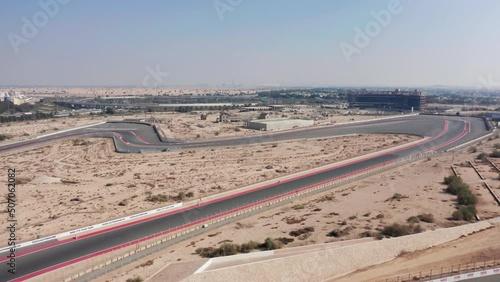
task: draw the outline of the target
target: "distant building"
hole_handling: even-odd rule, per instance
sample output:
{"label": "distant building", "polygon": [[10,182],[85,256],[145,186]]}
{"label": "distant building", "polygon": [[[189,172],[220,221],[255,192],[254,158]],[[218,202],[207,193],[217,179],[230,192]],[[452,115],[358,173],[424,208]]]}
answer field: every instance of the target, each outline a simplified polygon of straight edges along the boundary
{"label": "distant building", "polygon": [[220,122],[241,122],[242,120],[243,119],[234,114],[226,112],[221,112],[217,121]]}
{"label": "distant building", "polygon": [[426,96],[421,92],[417,90],[411,91],[401,91],[397,89],[393,91],[366,91],[366,90],[348,93],[348,100],[349,108],[372,108],[383,109],[406,110],[414,110],[419,111],[424,109],[427,105]]}
{"label": "distant building", "polygon": [[24,100],[17,97],[12,97],[13,96],[9,97],[4,97],[4,101],[7,102],[7,101],[11,102],[15,105],[19,105],[25,102]]}
{"label": "distant building", "polygon": [[262,111],[271,110],[271,107],[265,106],[251,106],[249,107],[242,107],[241,110],[242,112],[255,111]]}
{"label": "distant building", "polygon": [[310,126],[314,124],[313,120],[288,119],[270,119],[268,120],[261,120],[247,121],[245,125],[246,128],[265,131],[282,130],[292,129],[294,128]]}

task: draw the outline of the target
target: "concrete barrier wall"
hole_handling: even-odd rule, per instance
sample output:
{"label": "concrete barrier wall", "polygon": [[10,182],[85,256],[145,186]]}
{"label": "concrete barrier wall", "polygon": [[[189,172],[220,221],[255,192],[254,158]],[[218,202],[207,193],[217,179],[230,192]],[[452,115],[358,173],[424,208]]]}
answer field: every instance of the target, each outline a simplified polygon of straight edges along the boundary
{"label": "concrete barrier wall", "polygon": [[316,281],[338,277],[348,274],[358,269],[371,266],[392,260],[402,252],[411,252],[425,249],[451,241],[472,233],[488,228],[492,226],[489,222],[478,222],[476,223],[450,228],[431,231],[413,235],[376,241],[329,250],[324,250],[278,259],[259,262],[199,273],[189,277],[184,281],[240,281],[244,276],[246,281]]}

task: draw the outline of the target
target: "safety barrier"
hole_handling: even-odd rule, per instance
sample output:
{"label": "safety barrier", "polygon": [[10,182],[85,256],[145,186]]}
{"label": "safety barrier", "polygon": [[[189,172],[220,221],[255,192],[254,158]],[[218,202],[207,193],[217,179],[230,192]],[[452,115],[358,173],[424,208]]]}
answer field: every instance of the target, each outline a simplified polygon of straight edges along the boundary
{"label": "safety barrier", "polygon": [[422,271],[415,273],[403,274],[395,277],[380,281],[391,282],[399,282],[422,281],[440,282],[457,281],[493,275],[500,275],[500,260],[498,259],[478,262],[473,262],[455,265]]}

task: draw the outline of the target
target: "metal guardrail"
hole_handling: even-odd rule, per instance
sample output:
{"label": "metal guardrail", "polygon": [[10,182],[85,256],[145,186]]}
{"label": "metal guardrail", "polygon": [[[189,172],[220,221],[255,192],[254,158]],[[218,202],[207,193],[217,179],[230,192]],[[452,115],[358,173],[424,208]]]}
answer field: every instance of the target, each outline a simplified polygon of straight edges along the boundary
{"label": "metal guardrail", "polygon": [[458,264],[445,267],[431,269],[424,271],[417,272],[399,275],[392,278],[388,278],[384,280],[380,280],[380,282],[399,282],[422,281],[429,281],[473,272],[480,270],[492,269],[500,266],[500,258],[496,258],[492,260],[473,262],[462,264]]}

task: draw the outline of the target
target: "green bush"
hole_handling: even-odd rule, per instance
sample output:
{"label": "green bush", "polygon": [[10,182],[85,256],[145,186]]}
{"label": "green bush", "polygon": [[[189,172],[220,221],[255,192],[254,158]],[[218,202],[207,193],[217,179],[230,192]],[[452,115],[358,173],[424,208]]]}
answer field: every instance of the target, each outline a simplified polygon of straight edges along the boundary
{"label": "green bush", "polygon": [[295,241],[295,239],[294,238],[281,237],[274,239],[280,242],[284,245],[286,245]]}
{"label": "green bush", "polygon": [[411,224],[418,223],[420,222],[420,219],[419,218],[415,216],[412,216],[408,218],[407,221],[407,222]]}
{"label": "green bush", "polygon": [[469,186],[466,183],[454,181],[452,182],[451,182],[445,190],[448,193],[453,195],[457,195],[462,191],[469,190]]}
{"label": "green bush", "polygon": [[5,134],[0,134],[0,141],[2,141],[12,138],[12,136]]}
{"label": "green bush", "polygon": [[295,237],[299,236],[303,234],[314,232],[314,227],[305,227],[297,230],[291,231],[289,233],[290,236],[294,236]]}
{"label": "green bush", "polygon": [[453,182],[462,182],[462,179],[461,178],[454,175],[451,175],[447,177],[444,177],[444,181],[443,183],[447,185],[451,184]]}
{"label": "green bush", "polygon": [[470,189],[466,188],[468,189],[465,189],[458,191],[457,196],[458,202],[461,206],[462,205],[468,206],[471,205],[473,206],[477,204],[477,200],[476,196],[472,193]]}
{"label": "green bush", "polygon": [[221,256],[226,256],[233,255],[237,254],[240,247],[239,245],[230,243],[225,243],[221,245],[219,249],[220,249]]}
{"label": "green bush", "polygon": [[417,224],[413,225],[404,225],[396,223],[384,227],[381,233],[386,236],[395,237],[403,236],[422,232],[423,230],[421,226]]}
{"label": "green bush", "polygon": [[218,248],[209,247],[207,248],[199,248],[194,251],[202,257],[209,258],[224,256],[228,256],[237,254],[241,247],[239,245],[230,243],[224,243]]}
{"label": "green bush", "polygon": [[435,221],[434,216],[431,214],[421,214],[417,216],[418,219],[423,222],[432,223]]}
{"label": "green bush", "polygon": [[375,235],[370,231],[365,231],[361,233],[360,232],[360,237],[372,237]]}
{"label": "green bush", "polygon": [[254,241],[250,241],[246,243],[243,243],[240,247],[240,252],[243,253],[248,253],[255,249],[259,248],[259,243],[258,243]]}
{"label": "green bush", "polygon": [[280,249],[282,246],[281,242],[278,241],[268,237],[268,238],[265,239],[265,245],[268,250],[271,250]]}
{"label": "green bush", "polygon": [[140,282],[145,281],[140,277],[136,277],[134,278],[129,278],[125,281],[128,282]]}
{"label": "green bush", "polygon": [[500,151],[496,150],[489,154],[490,157],[495,158],[500,158]]}
{"label": "green bush", "polygon": [[165,202],[169,201],[169,196],[162,194],[158,194],[156,195],[151,195],[146,198],[147,201],[154,202]]}
{"label": "green bush", "polygon": [[454,212],[453,211],[452,218],[454,220],[460,220],[473,221],[475,218],[476,210],[474,206],[460,206],[459,209]]}
{"label": "green bush", "polygon": [[476,158],[479,160],[486,161],[487,155],[486,153],[480,153]]}

